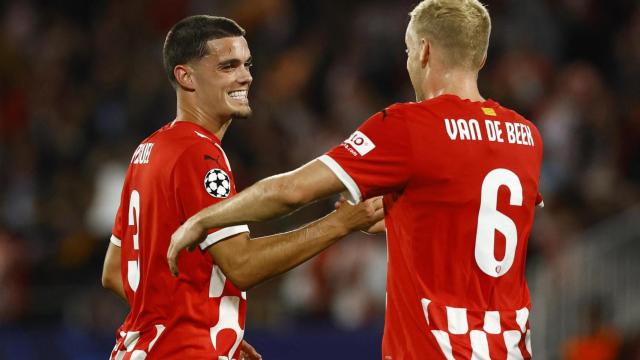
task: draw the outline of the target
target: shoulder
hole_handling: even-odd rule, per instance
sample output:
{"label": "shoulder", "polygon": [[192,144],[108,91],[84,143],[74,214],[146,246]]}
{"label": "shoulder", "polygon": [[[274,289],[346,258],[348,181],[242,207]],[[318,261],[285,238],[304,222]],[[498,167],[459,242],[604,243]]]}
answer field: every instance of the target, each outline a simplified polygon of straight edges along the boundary
{"label": "shoulder", "polygon": [[163,162],[162,166],[168,167],[185,166],[193,166],[189,164],[212,161],[226,167],[226,158],[223,151],[216,138],[196,127],[185,124],[174,125],[170,124],[155,132],[155,133],[144,141],[154,143],[154,151],[161,153],[161,157]]}
{"label": "shoulder", "polygon": [[512,109],[504,107],[505,106],[500,106],[503,113],[507,114],[508,117],[513,120],[522,124],[526,125],[526,128],[530,130],[532,134],[534,141],[535,146],[539,149],[540,154],[542,154],[543,148],[543,140],[541,135],[536,125],[531,121],[516,111]]}
{"label": "shoulder", "polygon": [[217,142],[211,139],[203,138],[196,138],[190,137],[188,138],[183,138],[179,140],[180,149],[177,150],[179,154],[177,158],[177,163],[208,162],[212,162],[218,165],[218,166],[228,168],[228,162],[223,149]]}
{"label": "shoulder", "polygon": [[183,123],[178,124],[170,124],[159,131],[156,136],[169,148],[183,156],[204,151],[218,153],[222,152],[222,148],[219,146],[218,141],[215,137],[198,127]]}
{"label": "shoulder", "polygon": [[420,119],[424,119],[424,118],[435,114],[439,108],[446,105],[444,100],[440,98],[435,98],[433,99],[426,100],[419,102],[414,102],[396,103],[391,105],[385,109],[386,115],[390,116],[393,118],[405,120],[410,120],[415,118]]}
{"label": "shoulder", "polygon": [[408,102],[410,103],[395,103],[390,105],[371,116],[370,120],[378,120],[385,121],[390,120],[396,122],[402,122],[409,116],[419,110],[417,103]]}
{"label": "shoulder", "polygon": [[531,121],[521,114],[516,111],[512,109],[501,106],[502,110],[510,116],[511,118],[528,126],[532,129],[538,134],[538,130],[536,125]]}

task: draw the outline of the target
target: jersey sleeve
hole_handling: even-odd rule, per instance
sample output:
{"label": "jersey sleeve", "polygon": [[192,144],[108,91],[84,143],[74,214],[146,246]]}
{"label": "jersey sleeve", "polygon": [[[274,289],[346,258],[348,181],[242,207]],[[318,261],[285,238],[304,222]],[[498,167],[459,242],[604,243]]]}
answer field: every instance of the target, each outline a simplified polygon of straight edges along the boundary
{"label": "jersey sleeve", "polygon": [[[236,194],[235,186],[228,161],[223,151],[217,144],[202,141],[188,147],[178,159],[173,169],[172,176],[176,204],[181,216],[180,222],[184,223],[187,219],[204,208],[224,200]],[[249,231],[247,225],[237,225],[224,228],[209,229],[207,238],[199,245],[202,250],[220,241],[235,235]]]}
{"label": "jersey sleeve", "polygon": [[412,171],[412,155],[411,144],[405,120],[399,116],[397,109],[389,108],[372,116],[347,139],[318,159],[331,169],[344,185],[347,190],[347,199],[354,204],[368,198],[403,189],[411,177]]}
{"label": "jersey sleeve", "polygon": [[544,200],[542,195],[539,191],[537,194],[536,201],[536,206],[539,208],[544,208]]}
{"label": "jersey sleeve", "polygon": [[112,228],[112,234],[110,240],[111,243],[118,247],[121,247],[122,231],[123,231],[122,224],[122,202],[121,202],[118,208],[115,219],[114,224]]}

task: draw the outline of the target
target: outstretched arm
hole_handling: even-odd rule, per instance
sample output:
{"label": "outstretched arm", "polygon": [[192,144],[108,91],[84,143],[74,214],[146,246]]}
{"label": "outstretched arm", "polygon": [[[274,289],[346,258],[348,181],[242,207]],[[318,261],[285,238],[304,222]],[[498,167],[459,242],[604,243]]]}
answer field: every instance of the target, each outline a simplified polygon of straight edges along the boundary
{"label": "outstretched arm", "polygon": [[172,234],[168,257],[173,256],[183,249],[195,246],[201,239],[207,229],[267,220],[290,212],[307,203],[345,190],[345,186],[328,167],[316,159],[291,172],[273,176],[260,181],[234,196],[226,200],[207,207],[190,218]]}
{"label": "outstretched arm", "polygon": [[[377,222],[384,216],[381,198],[375,198],[355,206],[343,205],[338,209],[325,217],[295,231],[254,239],[250,239],[247,233],[238,235],[212,245],[208,250],[227,278],[240,289],[245,290],[267,279],[287,271],[312,257],[352,231],[368,229],[371,225]],[[177,275],[178,271],[176,260],[177,253],[172,248],[171,243],[168,258],[172,274]]]}
{"label": "outstretched arm", "polygon": [[345,190],[344,185],[328,167],[318,160],[314,160],[293,171],[273,176],[260,181],[229,199],[220,203],[210,206],[199,212],[190,219],[204,229],[268,220],[278,216],[286,214],[305,204]]}

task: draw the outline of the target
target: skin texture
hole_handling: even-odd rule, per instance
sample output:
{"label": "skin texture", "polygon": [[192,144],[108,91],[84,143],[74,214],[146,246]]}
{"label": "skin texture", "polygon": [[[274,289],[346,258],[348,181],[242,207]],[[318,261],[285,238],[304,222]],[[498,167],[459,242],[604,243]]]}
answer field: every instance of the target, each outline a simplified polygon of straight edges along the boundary
{"label": "skin texture", "polygon": [[[247,234],[240,234],[216,243],[207,249],[229,280],[242,290],[247,289],[262,281],[286,271],[315,255],[352,231],[369,229],[383,218],[382,199],[372,199],[356,206],[345,205],[324,218],[295,231],[251,240]],[[177,112],[176,121],[190,121],[207,129],[222,139],[232,119],[246,119],[251,113],[248,97],[232,98],[231,93],[235,91],[248,91],[253,80],[250,72],[251,56],[245,37],[229,37],[209,41],[207,45],[209,52],[205,57],[175,66],[174,73],[178,86],[176,90],[177,100]],[[301,172],[302,177],[295,177],[294,184],[279,183],[267,193],[263,194],[269,210],[276,208],[282,214],[313,198],[320,198],[345,188],[323,164],[314,164]],[[120,265],[120,248],[110,243],[105,259],[102,280],[103,286],[111,290],[126,301]],[[319,166],[320,170],[312,179],[326,179],[329,189],[309,194],[295,193],[292,188],[310,188],[310,171],[316,171]],[[262,358],[252,346],[243,341],[241,347],[241,359],[252,360]],[[284,205],[280,202],[269,203],[275,192],[286,195],[287,201]],[[178,275],[177,254],[170,246],[169,253],[175,253],[171,270],[174,275]],[[202,239],[206,232],[201,230],[195,234],[195,238]]]}
{"label": "skin texture", "polygon": [[[225,274],[239,289],[246,290],[263,281],[287,271],[316,255],[352,231],[369,229],[376,222],[383,217],[382,198],[375,198],[356,206],[346,204],[327,216],[308,225],[291,232],[252,239],[245,233],[215,244],[207,249]],[[178,275],[178,266],[171,266],[173,275]]]}
{"label": "skin texture", "polygon": [[102,286],[110,290],[123,300],[128,303],[124,290],[121,272],[121,248],[115,245],[110,242],[108,247],[103,266],[102,279]]}
{"label": "skin texture", "polygon": [[244,90],[249,91],[253,79],[250,72],[251,62],[251,54],[246,41],[244,37],[229,37],[207,41],[209,54],[200,59],[193,60],[186,64],[178,65],[174,68],[174,74],[179,87],[177,91],[177,121],[191,121],[207,129],[221,139],[233,118],[245,118],[251,115],[251,110],[248,99],[238,100],[230,96],[231,91]]}
{"label": "skin texture", "polygon": [[[298,169],[262,180],[228,200],[208,207],[192,217],[173,233],[167,257],[170,268],[177,269],[176,260],[179,252],[198,243],[202,234],[206,229],[244,223],[254,221],[262,221],[274,218],[290,212],[304,204],[345,190],[336,175],[317,159]],[[477,87],[478,69],[452,67],[447,65],[445,53],[436,42],[424,35],[416,33],[412,20],[408,24],[405,39],[407,50],[407,70],[418,101],[426,100],[445,94],[452,94],[464,99],[475,101],[484,101]],[[383,224],[376,224],[370,230],[383,230]]]}

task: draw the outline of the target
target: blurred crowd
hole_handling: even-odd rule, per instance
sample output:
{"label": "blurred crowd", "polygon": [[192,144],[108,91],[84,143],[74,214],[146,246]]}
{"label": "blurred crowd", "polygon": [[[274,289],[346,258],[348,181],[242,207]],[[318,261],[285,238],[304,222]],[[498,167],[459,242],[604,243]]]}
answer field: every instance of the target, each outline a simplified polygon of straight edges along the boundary
{"label": "blurred crowd", "polygon": [[[150,133],[175,118],[175,97],[163,71],[161,51],[165,34],[176,21],[188,15],[202,13],[229,16],[245,28],[255,64],[250,99],[255,116],[233,124],[223,140],[240,190],[263,177],[297,167],[337,145],[370,115],[395,102],[415,100],[405,68],[404,32],[414,1],[247,0],[243,1],[200,0],[80,1],[12,0],[0,3],[0,324],[60,324],[110,335],[125,315],[125,306],[99,286],[101,267],[127,164],[136,145]],[[529,259],[553,264],[558,251],[572,244],[583,229],[640,201],[640,4],[633,0],[499,0],[487,1],[494,25],[487,62],[479,80],[482,94],[518,111],[538,125],[546,145],[541,188],[547,207],[539,213],[531,241]],[[292,327],[299,323],[320,322],[347,329],[380,324],[384,308],[386,253],[384,238],[356,234],[291,273],[250,291],[249,327]],[[332,201],[319,203],[283,219],[250,227],[255,236],[289,229],[330,211]]]}

